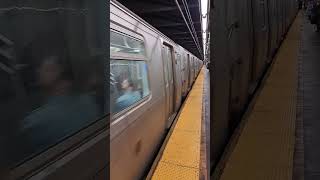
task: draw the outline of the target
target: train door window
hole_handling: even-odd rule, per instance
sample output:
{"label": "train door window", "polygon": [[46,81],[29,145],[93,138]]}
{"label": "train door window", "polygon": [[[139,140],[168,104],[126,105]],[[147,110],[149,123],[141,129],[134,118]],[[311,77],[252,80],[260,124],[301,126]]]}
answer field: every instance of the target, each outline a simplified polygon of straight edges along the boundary
{"label": "train door window", "polygon": [[192,86],[191,85],[191,65],[190,60],[191,62],[190,57],[190,56],[191,55],[187,54],[187,65],[188,69],[187,73],[188,83],[188,87]]}
{"label": "train door window", "polygon": [[[142,39],[137,38],[129,36],[123,33],[112,31],[110,33],[110,50],[111,54],[110,69],[111,83],[110,90],[111,94],[110,96],[111,100],[110,105],[112,114],[116,114],[132,107],[138,103],[150,94],[149,84],[148,79],[148,75],[147,64],[144,57],[144,43]],[[142,56],[134,56],[138,54]],[[118,57],[120,53],[121,57]]]}
{"label": "train door window", "polygon": [[166,78],[166,91],[167,109],[167,113],[168,117],[169,119],[174,111],[174,99],[175,95],[174,78],[174,71],[173,67],[174,60],[173,55],[173,51],[172,47],[166,44],[164,44],[162,49],[164,65],[164,71]]}
{"label": "train door window", "polygon": [[194,57],[192,57],[192,62],[191,60],[192,68],[192,74],[193,82],[195,77],[194,74],[195,71],[194,66]]}
{"label": "train door window", "polygon": [[172,63],[173,65],[172,51],[170,47],[166,46],[164,46],[166,55],[167,62],[168,78],[170,84],[173,83],[173,70]]}

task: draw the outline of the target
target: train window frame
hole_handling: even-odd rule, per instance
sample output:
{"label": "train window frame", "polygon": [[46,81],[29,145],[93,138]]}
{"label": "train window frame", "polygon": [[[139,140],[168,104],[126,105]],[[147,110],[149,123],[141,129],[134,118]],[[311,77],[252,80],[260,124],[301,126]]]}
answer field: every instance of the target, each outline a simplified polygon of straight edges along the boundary
{"label": "train window frame", "polygon": [[141,60],[123,59],[118,59],[110,58],[110,60],[125,61],[140,61],[145,62],[145,63],[147,66],[147,72],[148,87],[149,91],[148,95],[147,95],[136,102],[127,107],[120,111],[114,114],[111,113],[111,120],[110,118],[111,123],[115,122],[116,120],[117,119],[125,115],[137,107],[141,104],[148,100],[151,96],[152,92],[150,86],[150,81],[149,74],[148,65],[147,61]]}
{"label": "train window frame", "polygon": [[149,94],[139,100],[131,105],[120,111],[114,114],[113,115],[110,111],[110,125],[115,125],[113,124],[118,123],[118,119],[134,111],[139,107],[146,103],[151,99],[152,95],[152,91],[150,83],[149,61],[146,55],[145,37],[141,34],[136,33],[126,28],[111,23],[110,26],[110,33],[113,32],[132,38],[142,41],[144,45],[144,54],[133,54],[120,52],[116,52],[110,53],[110,64],[111,60],[126,61],[142,61],[146,64],[147,68],[147,73],[146,71],[148,84]]}
{"label": "train window frame", "polygon": [[[31,177],[49,165],[59,161],[62,157],[66,156],[82,145],[103,133],[104,131],[108,131],[108,124],[107,120],[110,116],[110,114],[106,114],[96,120],[97,121],[92,122],[73,133],[64,138],[60,141],[56,143],[51,145],[42,151],[20,163],[16,166],[11,169],[8,175],[4,175],[14,179],[25,178],[26,176]],[[44,172],[44,174],[49,174],[52,172]]]}
{"label": "train window frame", "polygon": [[[28,178],[33,176],[40,172],[45,176],[53,172],[49,171],[42,172],[42,170],[48,166],[57,162],[62,158],[69,155],[74,152],[77,148],[91,140],[107,131],[109,131],[107,119],[110,119],[110,114],[105,113],[93,121],[80,128],[73,132],[69,134],[57,142],[30,156],[23,160],[22,160],[15,165],[11,167],[7,167],[8,171],[0,175],[0,179],[13,178],[13,179]],[[3,66],[2,65],[1,70],[5,70]],[[0,65],[2,64],[0,61]],[[69,160],[72,161],[72,159]]]}
{"label": "train window frame", "polygon": [[[42,150],[31,155],[27,157],[11,167],[6,167],[8,171],[0,175],[0,179],[3,178],[5,179],[8,178],[18,179],[23,178],[30,178],[42,172],[43,176],[49,175],[53,171],[41,171],[51,165],[59,161],[64,157],[68,156],[81,146],[106,132],[110,131],[108,127],[109,124],[107,120],[110,119],[110,113],[107,112],[98,117],[93,121],[85,125],[73,132],[67,135],[55,143],[50,145]],[[0,63],[0,70],[11,74],[10,69],[5,68],[8,67],[1,62]],[[71,157],[70,161],[74,160]]]}
{"label": "train window frame", "polygon": [[[68,155],[73,152],[76,148],[98,136],[103,132],[108,130],[108,124],[107,120],[111,116],[108,112],[102,114],[89,123],[86,124],[80,128],[68,134],[53,144],[51,144],[45,148],[14,164],[8,168],[8,173],[0,174],[0,178],[11,178],[16,179],[28,177],[31,177],[41,171],[48,166],[58,161],[63,157]],[[10,73],[4,64],[0,61],[0,70],[5,72]],[[53,172],[44,172],[44,174],[49,174]]]}
{"label": "train window frame", "polygon": [[144,39],[138,38],[135,36],[131,36],[120,31],[115,30],[111,29],[110,30],[110,35],[112,31],[114,33],[120,35],[122,35],[123,36],[134,40],[143,42],[143,45],[144,49],[143,54],[137,54],[122,52],[114,52],[110,53],[112,52],[109,53],[115,55],[113,54],[115,54],[119,56],[123,56],[126,57],[129,53],[131,57],[132,56],[136,58],[141,58],[145,57],[145,45],[144,41],[145,43]]}

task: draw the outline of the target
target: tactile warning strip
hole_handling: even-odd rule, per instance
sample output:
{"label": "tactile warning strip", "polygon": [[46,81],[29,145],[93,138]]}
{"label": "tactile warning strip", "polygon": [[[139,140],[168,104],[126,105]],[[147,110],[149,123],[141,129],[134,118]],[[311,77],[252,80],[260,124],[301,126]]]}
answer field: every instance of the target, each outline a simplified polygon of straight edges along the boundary
{"label": "tactile warning strip", "polygon": [[270,74],[263,87],[240,135],[237,142],[226,163],[223,171],[220,177],[221,180],[292,180],[293,160],[295,137],[296,106],[297,96],[297,63],[300,33],[300,24],[301,18],[299,15],[288,32],[287,36],[279,50],[275,58],[275,63],[272,67]]}
{"label": "tactile warning strip", "polygon": [[204,69],[202,69],[198,76],[187,99],[179,116],[177,122],[171,135],[166,145],[162,155],[151,179],[168,180],[180,180],[199,180],[200,162],[200,154],[201,132],[202,104],[203,89],[204,77]]}

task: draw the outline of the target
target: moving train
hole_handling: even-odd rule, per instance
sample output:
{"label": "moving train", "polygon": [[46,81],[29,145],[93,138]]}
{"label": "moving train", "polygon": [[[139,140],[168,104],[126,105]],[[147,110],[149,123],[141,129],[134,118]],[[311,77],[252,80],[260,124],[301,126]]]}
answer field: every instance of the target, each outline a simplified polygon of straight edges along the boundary
{"label": "moving train", "polygon": [[109,33],[105,22],[109,21],[106,2],[102,0],[30,1],[16,1],[2,0],[0,14],[0,111],[1,115],[0,138],[0,179],[103,179],[107,179],[108,151],[109,101],[108,80],[105,76],[109,71],[108,65],[109,61],[108,39]]}
{"label": "moving train", "polygon": [[110,179],[139,179],[145,173],[157,152],[166,133],[173,121],[185,97],[186,97],[202,66],[202,61],[185,49],[177,44],[122,5],[116,1],[110,1],[110,82],[111,80],[110,91],[111,118],[110,127]]}
{"label": "moving train", "polygon": [[[202,61],[155,29],[116,1],[110,1],[110,13],[104,0],[26,1],[14,1],[6,0],[2,3],[0,18],[0,110],[2,123],[0,127],[0,179],[108,179],[110,167],[111,179],[136,179],[141,177],[147,169],[156,153],[183,100],[187,95],[202,65]],[[110,156],[110,164],[108,159],[109,147],[111,151]],[[105,46],[109,44],[110,36],[110,50]]]}
{"label": "moving train", "polygon": [[232,0],[211,0],[210,11],[211,22],[210,25],[211,47],[210,52],[212,52],[209,67],[211,76],[210,109],[211,126],[210,145],[211,148],[210,153],[211,170],[213,170],[219,159],[233,131],[237,126],[249,102],[270,65],[275,54],[286,34],[298,11],[298,1],[294,0],[246,0],[242,1]]}

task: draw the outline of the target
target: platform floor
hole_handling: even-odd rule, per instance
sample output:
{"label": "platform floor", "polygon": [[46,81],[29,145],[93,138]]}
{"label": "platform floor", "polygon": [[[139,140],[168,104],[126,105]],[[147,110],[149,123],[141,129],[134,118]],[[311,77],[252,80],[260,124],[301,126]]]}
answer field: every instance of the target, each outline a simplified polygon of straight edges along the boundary
{"label": "platform floor", "polygon": [[167,180],[179,180],[177,179],[185,180],[190,179],[198,180],[200,176],[201,159],[201,135],[202,117],[203,111],[202,107],[203,101],[204,84],[206,69],[202,68],[183,106],[175,125],[173,130],[167,142],[152,176],[152,179]]}
{"label": "platform floor", "polygon": [[244,122],[240,135],[237,140],[225,162],[223,171],[219,178],[222,180],[292,180],[295,142],[295,130],[296,116],[297,98],[298,76],[298,58],[302,17],[300,13],[292,25],[275,58],[274,63],[271,67],[269,75],[265,81],[255,100],[253,107]]}

